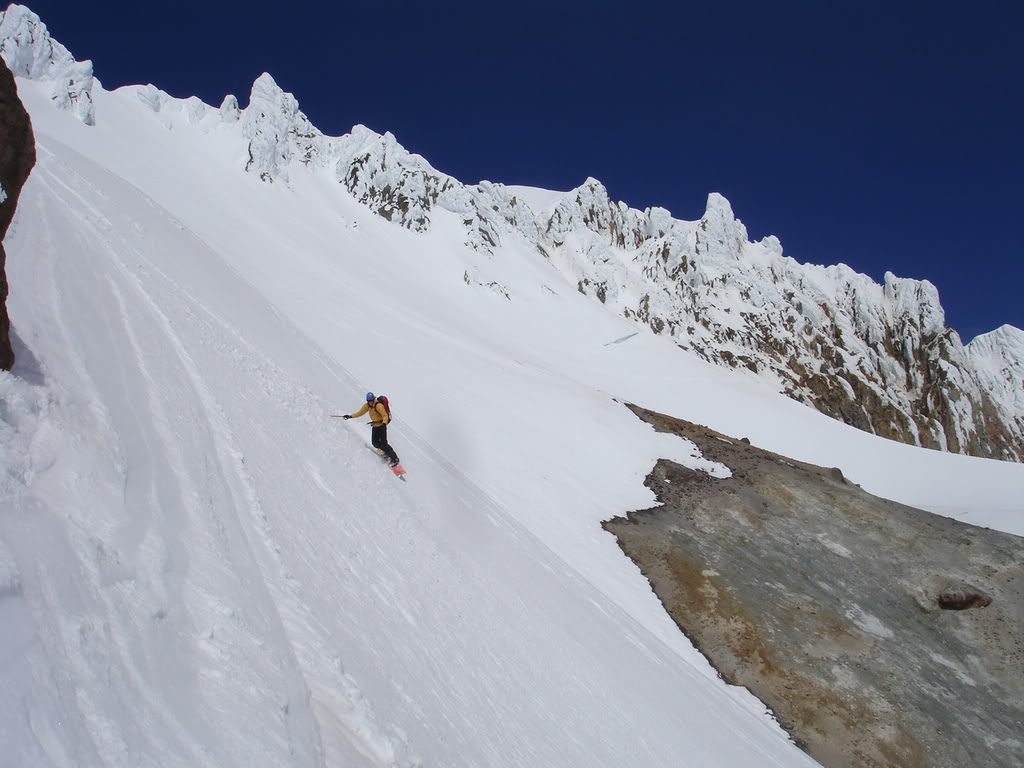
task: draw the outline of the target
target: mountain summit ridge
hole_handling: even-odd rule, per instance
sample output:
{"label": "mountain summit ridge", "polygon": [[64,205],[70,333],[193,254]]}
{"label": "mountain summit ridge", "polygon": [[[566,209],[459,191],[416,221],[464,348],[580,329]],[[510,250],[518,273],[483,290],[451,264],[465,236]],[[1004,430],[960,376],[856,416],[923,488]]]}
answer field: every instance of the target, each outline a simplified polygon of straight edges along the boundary
{"label": "mountain summit ridge", "polygon": [[[801,263],[785,255],[779,239],[772,234],[754,243],[726,197],[712,191],[700,220],[682,221],[660,206],[641,211],[612,200],[604,184],[592,177],[560,197],[550,210],[534,211],[525,197],[498,183],[465,184],[433,167],[426,159],[405,149],[391,132],[380,134],[360,124],[339,138],[322,134],[302,111],[294,95],[282,89],[268,72],[256,78],[245,109],[229,94],[218,109],[196,98],[176,99],[152,86],[126,86],[155,112],[184,109],[191,123],[238,124],[239,140],[247,144],[243,170],[268,183],[289,184],[291,174],[304,167],[343,185],[355,199],[392,223],[417,233],[429,231],[437,209],[457,216],[465,230],[465,246],[493,258],[508,238],[522,239],[546,257],[577,290],[705,359],[764,379],[789,396],[860,429],[911,444],[998,459],[1024,461],[1024,396],[1018,375],[1024,368],[1024,332],[1007,325],[964,346],[955,330],[949,328],[934,284],[886,273],[881,284],[843,264],[824,266]],[[50,38],[39,17],[23,6],[13,5],[0,16],[0,51],[17,76],[54,83],[52,102],[90,126],[95,124],[92,63],[75,61],[65,47]],[[488,284],[485,275],[466,284]]]}

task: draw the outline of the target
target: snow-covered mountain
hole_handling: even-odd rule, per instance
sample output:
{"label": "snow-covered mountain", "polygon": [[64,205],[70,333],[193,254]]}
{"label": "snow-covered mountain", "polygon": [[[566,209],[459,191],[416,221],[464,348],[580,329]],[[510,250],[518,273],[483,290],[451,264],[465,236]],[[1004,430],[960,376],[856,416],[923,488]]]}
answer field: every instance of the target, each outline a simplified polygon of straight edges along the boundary
{"label": "snow-covered mountain", "polygon": [[[822,268],[785,258],[775,236],[753,244],[725,198],[711,193],[705,214],[694,223],[675,219],[664,209],[635,210],[611,200],[602,184],[593,178],[542,207],[531,205],[529,193],[487,182],[468,186],[432,168],[425,160],[404,150],[390,133],[381,136],[361,126],[339,139],[322,136],[299,110],[296,101],[264,75],[256,81],[244,119],[250,141],[248,169],[267,181],[286,180],[290,159],[327,170],[359,200],[390,221],[415,231],[428,231],[435,207],[461,216],[468,246],[492,252],[509,238],[521,238],[549,258],[578,289],[710,361],[760,374],[792,397],[859,428],[908,443],[974,455],[1021,461],[1024,457],[1024,409],[1020,408],[1021,386],[996,386],[952,329],[946,327],[937,291],[931,283],[886,274],[883,286],[843,265]],[[1003,347],[1011,367],[1024,364],[1019,351],[1024,332],[1006,325],[1002,335],[1017,338]]]}
{"label": "snow-covered mountain", "polygon": [[[18,766],[678,766],[813,765],[748,693],[726,686],[668,618],[644,579],[599,522],[653,502],[642,480],[660,456],[720,477],[729,473],[682,439],[654,431],[621,405],[625,400],[701,423],[788,456],[837,468],[872,493],[982,525],[1024,532],[1024,466],[909,447],[852,428],[776,393],[762,378],[703,360],[693,342],[637,325],[656,318],[662,299],[638,291],[670,275],[691,277],[727,258],[786,264],[771,242],[751,245],[720,197],[700,222],[678,222],[659,209],[641,213],[610,203],[594,181],[571,193],[458,183],[385,136],[360,127],[343,137],[322,136],[268,74],[257,79],[245,110],[230,96],[218,108],[141,85],[107,91],[53,41],[33,13],[13,5],[1,19],[4,59],[39,63],[18,73],[19,94],[32,116],[38,154],[6,243],[18,363],[0,384],[0,755]],[[356,409],[368,388],[388,393],[397,419],[390,438],[410,473],[404,485],[385,472],[367,449],[365,427],[330,417]],[[904,334],[939,327],[927,291],[896,281],[877,298]],[[999,332],[976,355],[995,394],[1012,389],[1019,351],[1016,331]],[[724,303],[734,294],[733,276],[723,270],[714,285]],[[808,296],[841,285],[804,276]]]}
{"label": "snow-covered mountain", "polygon": [[[286,180],[290,160],[326,170],[359,200],[390,221],[415,231],[428,231],[435,208],[460,216],[469,246],[492,253],[510,238],[523,240],[543,254],[584,293],[717,364],[746,369],[765,378],[792,397],[859,428],[908,443],[974,455],[1016,460],[1024,459],[1024,414],[1021,383],[997,386],[953,330],[946,327],[936,288],[926,281],[900,279],[887,272],[883,286],[843,265],[822,268],[785,258],[775,236],[753,244],[725,198],[711,193],[705,213],[697,222],[680,221],[660,207],[641,212],[610,200],[606,189],[594,178],[553,201],[532,202],[530,192],[487,182],[468,186],[432,168],[425,160],[404,150],[390,133],[381,136],[361,126],[339,139],[322,136],[299,110],[296,101],[264,74],[255,84],[243,120],[250,142],[247,169],[266,181]],[[1001,334],[1017,338],[1003,346],[1010,367],[1022,365],[1019,349],[1024,333],[1007,325]]]}
{"label": "snow-covered mountain", "polygon": [[[340,182],[358,200],[396,225],[418,232],[428,232],[437,209],[460,216],[468,246],[491,254],[512,238],[540,251],[581,291],[709,361],[753,373],[794,398],[858,428],[915,445],[1001,459],[1024,461],[1024,388],[979,368],[979,357],[946,325],[937,292],[932,283],[886,275],[882,286],[843,265],[820,267],[785,258],[774,235],[753,243],[725,197],[712,193],[701,219],[682,222],[660,207],[639,211],[611,200],[601,182],[588,178],[579,188],[538,204],[529,191],[486,182],[470,186],[434,169],[425,159],[404,149],[390,133],[380,135],[360,125],[343,137],[325,137],[302,112],[294,95],[284,92],[267,73],[257,78],[244,111],[232,95],[216,110],[195,99],[175,100],[151,86],[137,94],[155,113],[185,110],[191,122],[238,122],[247,147],[244,169],[267,182],[288,183],[291,168],[308,167]],[[0,26],[3,55],[16,74],[53,83],[53,101],[91,124],[93,119],[91,63],[76,63],[63,46],[50,40],[36,16],[15,6]],[[1007,367],[1020,368],[1024,332],[1006,325],[1000,332]],[[486,276],[466,273],[466,282],[486,285],[513,298]]]}

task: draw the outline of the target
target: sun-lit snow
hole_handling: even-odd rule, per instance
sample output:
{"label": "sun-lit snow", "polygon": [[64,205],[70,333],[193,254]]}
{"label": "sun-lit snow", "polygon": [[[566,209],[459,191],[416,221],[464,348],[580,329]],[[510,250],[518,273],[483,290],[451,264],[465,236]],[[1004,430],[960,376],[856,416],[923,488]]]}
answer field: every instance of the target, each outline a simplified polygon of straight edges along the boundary
{"label": "sun-lit snow", "polygon": [[[477,214],[474,192],[430,211],[429,231],[395,226],[323,167],[307,167],[288,142],[226,101],[220,110],[139,85],[109,92],[94,84],[95,126],[51,104],[51,83],[18,78],[38,141],[38,159],[6,242],[18,365],[0,378],[0,746],[16,765],[307,766],[813,766],[747,693],[726,687],[669,620],[642,576],[598,523],[653,501],[642,480],[659,456],[727,476],[680,439],[656,433],[621,405],[625,400],[698,422],[796,458],[836,467],[870,491],[983,525],[1024,533],[1024,466],[916,449],[843,426],[751,379],[703,361],[589,299],[537,250],[511,237],[492,249],[467,242],[463,210]],[[397,482],[368,449],[368,428],[330,417],[356,408],[367,388],[389,396],[396,421],[389,435],[410,475]],[[268,182],[244,170],[255,135],[267,139],[260,162],[286,172]],[[356,132],[324,153],[369,144],[398,153],[386,136]]]}
{"label": "sun-lit snow", "polygon": [[507,185],[508,191],[526,202],[533,211],[539,215],[548,214],[554,210],[560,200],[566,196],[569,192],[562,192],[521,185]]}

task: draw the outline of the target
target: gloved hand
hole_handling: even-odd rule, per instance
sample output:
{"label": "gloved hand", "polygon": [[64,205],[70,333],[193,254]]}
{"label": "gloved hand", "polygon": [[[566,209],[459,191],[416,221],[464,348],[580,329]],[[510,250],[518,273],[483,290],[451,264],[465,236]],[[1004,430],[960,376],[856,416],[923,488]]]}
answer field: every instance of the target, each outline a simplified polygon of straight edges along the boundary
{"label": "gloved hand", "polygon": [[344,417],[343,418],[347,420],[352,418],[352,416],[347,414],[342,416]]}

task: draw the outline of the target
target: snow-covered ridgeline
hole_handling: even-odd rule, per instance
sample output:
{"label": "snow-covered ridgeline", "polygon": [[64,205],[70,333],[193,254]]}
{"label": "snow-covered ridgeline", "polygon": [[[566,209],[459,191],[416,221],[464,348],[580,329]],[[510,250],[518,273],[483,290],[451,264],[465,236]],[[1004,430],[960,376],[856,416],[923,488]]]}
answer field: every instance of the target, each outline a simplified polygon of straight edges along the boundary
{"label": "snow-covered ridgeline", "polygon": [[254,84],[248,105],[241,115],[242,134],[249,140],[247,170],[267,181],[288,181],[288,166],[294,161],[308,167],[326,169],[360,201],[386,219],[414,231],[429,230],[433,208],[440,208],[459,215],[467,229],[467,246],[490,251],[499,245],[503,236],[513,232],[536,238],[540,230],[536,215],[502,185],[485,182],[470,187],[436,170],[422,157],[405,150],[390,132],[379,134],[362,125],[355,126],[350,133],[339,137],[328,137],[315,128],[301,111],[294,96],[283,91],[269,74],[263,73]]}
{"label": "snow-covered ridgeline", "polygon": [[[286,181],[289,166],[300,164],[329,173],[361,202],[391,222],[415,231],[427,231],[436,209],[457,214],[466,230],[466,246],[492,254],[509,238],[522,238],[546,255],[578,289],[714,362],[747,369],[768,379],[789,395],[860,428],[913,444],[1003,459],[1024,459],[1024,413],[1011,392],[975,372],[970,357],[954,331],[947,329],[936,289],[932,283],[886,275],[883,286],[843,265],[824,267],[802,264],[783,256],[781,244],[773,235],[753,244],[725,197],[711,193],[705,213],[698,221],[681,221],[661,207],[640,211],[611,200],[600,181],[589,179],[548,209],[535,212],[523,195],[492,182],[467,185],[435,169],[423,158],[404,149],[391,133],[378,134],[361,125],[342,137],[327,137],[313,127],[294,99],[265,74],[258,79],[240,121],[249,144],[247,170],[268,181]],[[483,275],[471,283],[491,284]]]}
{"label": "snow-covered ridgeline", "polygon": [[[696,222],[677,221],[660,208],[639,212],[609,200],[605,188],[591,179],[583,187],[568,194],[548,222],[546,233],[554,260],[582,290],[710,360],[750,371],[774,380],[783,392],[862,429],[910,443],[976,455],[1019,460],[1024,457],[1024,432],[1019,387],[1010,377],[994,378],[978,368],[978,360],[946,324],[936,288],[930,283],[886,274],[882,285],[842,264],[826,267],[799,263],[785,256],[775,236],[752,243],[724,197],[710,194],[706,213]],[[1004,341],[999,346],[1003,369],[1021,366],[1020,345]],[[1002,330],[1006,339],[1024,336],[1020,330],[1007,326]]]}
{"label": "snow-covered ridgeline", "polygon": [[[428,231],[438,209],[458,216],[466,231],[466,246],[494,255],[509,238],[524,240],[549,258],[577,289],[708,360],[759,375],[791,396],[861,429],[913,444],[995,458],[1024,460],[1024,393],[1010,374],[1024,366],[1020,330],[1005,325],[996,345],[979,336],[977,353],[946,326],[938,294],[932,283],[886,274],[882,285],[842,264],[826,267],[799,263],[785,256],[774,235],[753,243],[725,197],[712,193],[701,219],[683,222],[658,206],[640,212],[610,198],[603,184],[592,178],[536,211],[521,192],[497,183],[463,184],[402,147],[391,133],[379,134],[359,124],[342,137],[325,136],[300,109],[297,100],[265,73],[255,81],[245,110],[230,94],[218,110],[194,98],[176,99],[151,86],[125,88],[157,114],[187,113],[189,123],[237,127],[245,149],[243,169],[268,182],[288,183],[290,173],[302,167],[330,176],[367,207],[391,222],[416,232]],[[64,47],[52,40],[35,14],[14,4],[0,19],[0,51],[17,74],[34,79],[55,79],[54,103],[93,123],[91,63],[75,61]],[[485,274],[465,282],[493,286]]]}

